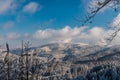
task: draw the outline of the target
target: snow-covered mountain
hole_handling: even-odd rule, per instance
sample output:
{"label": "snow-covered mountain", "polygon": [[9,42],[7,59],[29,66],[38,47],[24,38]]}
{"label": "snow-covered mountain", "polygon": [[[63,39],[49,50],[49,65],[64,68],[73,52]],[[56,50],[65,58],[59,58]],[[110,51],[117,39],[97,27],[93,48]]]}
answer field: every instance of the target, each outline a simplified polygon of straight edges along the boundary
{"label": "snow-covered mountain", "polygon": [[[6,49],[0,49],[0,61],[4,61],[5,57],[7,56],[7,52]],[[10,60],[12,61],[18,58],[19,56],[10,52],[9,55]]]}
{"label": "snow-covered mountain", "polygon": [[[100,80],[117,80],[114,78],[118,78],[119,74],[117,71],[120,71],[119,69],[120,63],[120,45],[108,47],[104,48],[100,46],[96,45],[92,46],[85,44],[79,43],[81,44],[65,43],[51,43],[53,44],[49,44],[43,45],[39,47],[33,47],[28,50],[28,55],[29,62],[28,60],[29,66],[30,71],[31,73],[31,69],[36,66],[35,70],[39,71],[39,76],[43,78],[45,80],[49,79],[51,77],[59,78],[58,80],[60,79],[63,80],[71,79],[76,80],[95,80],[93,79]],[[21,57],[21,49],[13,49],[15,50],[11,50],[10,53],[15,61]],[[6,51],[4,50],[0,50],[1,52],[1,57],[0,59],[4,58],[6,54]],[[26,59],[26,56],[24,56],[23,59],[25,63],[23,64],[25,70]],[[19,72],[21,70],[17,65],[16,65],[15,69],[17,69],[19,74]],[[109,72],[112,77],[111,78],[107,78],[109,77]],[[25,55],[26,52],[24,51],[23,55]],[[34,60],[35,62],[34,64],[33,65]],[[115,75],[113,74],[114,72],[115,74]],[[114,75],[116,77],[113,77]],[[35,77],[35,72],[34,75]],[[63,79],[66,78],[68,79]],[[55,80],[57,79],[52,79]],[[36,60],[37,62],[36,64]],[[17,64],[19,64],[18,62]]]}
{"label": "snow-covered mountain", "polygon": [[[80,43],[81,44],[65,43],[53,43],[49,44],[43,45],[39,47],[30,48],[29,50],[29,54],[33,55],[35,52],[38,57],[50,58],[54,58],[53,57],[59,60],[63,60],[68,61],[73,58],[73,60],[77,62],[78,61],[91,60],[95,60],[112,59],[110,58],[119,59],[117,58],[118,56],[116,55],[120,55],[118,53],[120,52],[120,48],[119,48],[120,46],[119,45],[115,46],[108,47],[104,48],[100,46],[96,45],[92,46],[86,44]],[[16,50],[11,50],[11,53],[19,55],[21,54],[21,49],[14,49]]]}

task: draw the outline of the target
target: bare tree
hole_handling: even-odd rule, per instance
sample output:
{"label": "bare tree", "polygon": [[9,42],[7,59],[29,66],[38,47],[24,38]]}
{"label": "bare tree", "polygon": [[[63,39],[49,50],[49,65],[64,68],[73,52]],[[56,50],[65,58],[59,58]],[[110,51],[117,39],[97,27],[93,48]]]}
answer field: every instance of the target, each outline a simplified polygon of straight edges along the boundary
{"label": "bare tree", "polygon": [[9,46],[7,42],[6,45],[7,53],[4,59],[4,60],[7,65],[7,80],[10,80],[10,67],[9,54]]}
{"label": "bare tree", "polygon": [[[115,10],[113,11],[117,11],[117,9],[120,4],[120,0],[91,0],[90,3],[92,4],[89,4],[87,14],[86,14],[84,19],[80,20],[75,18],[76,20],[82,23],[82,25],[85,25],[87,23],[92,23],[94,18],[102,9],[106,7],[110,7],[111,8]],[[107,38],[103,39],[107,42],[106,43],[105,47],[110,44],[117,35],[120,30],[120,28],[115,29],[115,25],[113,31],[114,29],[114,32],[110,34]],[[120,22],[119,22],[117,26],[119,26],[120,24]],[[94,3],[96,5],[91,5]]]}
{"label": "bare tree", "polygon": [[101,0],[103,1],[97,0],[92,0],[97,2],[96,3],[97,6],[92,6],[94,7],[89,6],[88,8],[89,12],[87,12],[87,14],[84,20],[79,20],[82,21],[82,25],[86,24],[88,22],[92,23],[92,21],[91,21],[100,11],[102,9],[106,7],[111,4],[113,5],[109,7],[113,8],[116,12],[117,8],[117,7],[120,3],[120,0]]}
{"label": "bare tree", "polygon": [[29,80],[29,60],[28,60],[30,55],[28,53],[30,49],[30,45],[31,45],[29,41],[27,41],[24,45],[25,49],[26,61],[26,80]]}

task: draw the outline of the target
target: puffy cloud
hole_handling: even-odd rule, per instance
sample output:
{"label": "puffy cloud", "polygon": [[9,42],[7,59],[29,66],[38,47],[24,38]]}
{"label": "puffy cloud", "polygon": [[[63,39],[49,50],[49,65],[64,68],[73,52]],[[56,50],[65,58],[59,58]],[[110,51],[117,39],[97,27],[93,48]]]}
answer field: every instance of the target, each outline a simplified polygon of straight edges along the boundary
{"label": "puffy cloud", "polygon": [[13,0],[0,0],[0,14],[3,14],[7,12],[11,11],[15,9],[15,1]]}
{"label": "puffy cloud", "polygon": [[6,37],[8,39],[16,39],[20,38],[20,34],[18,34],[14,32],[7,34]]}
{"label": "puffy cloud", "polygon": [[91,0],[88,5],[88,7],[87,11],[90,13],[93,11],[98,10],[96,9],[100,7],[100,5],[98,5],[98,1],[96,0]]}
{"label": "puffy cloud", "polygon": [[2,25],[5,30],[9,29],[14,26],[14,22],[13,21],[9,21],[7,22]]}
{"label": "puffy cloud", "polygon": [[[1,39],[0,40],[4,40],[11,41],[11,43],[15,43],[19,44],[17,42],[21,40],[25,40],[23,41],[29,40],[32,44],[33,46],[37,46],[50,43],[57,43],[55,42],[60,43],[83,43],[93,45],[105,45],[107,42],[103,39],[105,39],[105,37],[109,36],[108,33],[112,34],[111,33],[114,31],[112,30],[106,30],[101,27],[97,27],[89,28],[84,26],[82,27],[77,27],[71,28],[70,26],[66,26],[63,28],[58,30],[54,29],[38,30],[33,34],[23,34],[13,33],[15,32],[2,36],[1,34],[0,37]],[[114,45],[119,43],[120,41],[119,37],[117,36],[120,36],[120,33],[119,33],[112,42],[111,44]],[[104,40],[104,44],[103,42]]]}
{"label": "puffy cloud", "polygon": [[90,28],[89,32],[92,36],[97,37],[101,37],[102,35],[100,34],[105,34],[105,32],[102,28],[98,27],[95,27],[91,29]]}
{"label": "puffy cloud", "polygon": [[[34,33],[33,36],[33,40],[35,40],[42,44],[52,43],[55,42],[70,43],[84,43],[92,45],[102,45],[102,46],[107,44],[108,42],[104,39],[112,37],[110,35],[115,31],[113,30],[105,30],[105,29],[101,27],[96,27],[98,26],[89,29],[88,27],[76,27],[72,28],[68,26],[65,27],[59,30],[52,29],[40,30],[36,31],[35,35]],[[116,44],[118,45],[120,41],[120,37],[119,39],[120,33],[118,33],[118,34],[111,43],[110,45],[116,45]]]}
{"label": "puffy cloud", "polygon": [[[105,0],[90,0],[90,2],[89,2],[87,11],[90,13],[94,11],[95,11],[103,5],[101,4],[105,2]],[[116,6],[113,4],[118,2],[113,1],[115,2],[111,1],[109,3],[102,8],[99,12],[103,12],[111,8],[112,7],[116,8],[114,7],[118,8],[117,7],[117,4]]]}
{"label": "puffy cloud", "polygon": [[83,27],[77,28],[79,27],[73,28],[73,29],[68,26],[64,27],[65,28],[58,30],[52,29],[40,30],[39,30],[32,36],[36,39],[46,39],[50,41],[48,42],[69,42],[73,39],[72,38],[80,34],[81,32],[82,31],[83,31],[85,27]]}
{"label": "puffy cloud", "polygon": [[34,13],[40,9],[41,9],[41,6],[36,2],[30,2],[26,5],[22,4],[25,3],[29,2],[25,0],[26,1],[22,0],[24,1],[20,0],[20,1],[13,0],[0,0],[0,15],[3,14],[1,15],[6,14],[10,13],[8,14],[13,13],[14,15],[18,14],[16,15],[25,14],[22,12],[31,13],[31,14]]}
{"label": "puffy cloud", "polygon": [[114,19],[112,23],[111,22],[111,27],[114,28],[120,28],[120,12]]}
{"label": "puffy cloud", "polygon": [[59,30],[52,29],[40,30],[36,31],[36,32],[33,36],[34,39],[42,40],[43,42],[41,43],[52,42],[57,42],[68,43],[70,42],[77,43],[81,42],[89,44],[98,44],[103,37],[105,36],[102,36],[108,34],[106,33],[108,32],[103,29],[99,27],[95,27],[91,29],[87,29],[87,27],[79,27],[71,28],[68,26],[65,27]]}
{"label": "puffy cloud", "polygon": [[3,13],[7,11],[7,9],[8,11],[10,7],[13,0],[0,0],[0,5],[1,5],[0,9],[0,13]]}
{"label": "puffy cloud", "polygon": [[38,3],[34,2],[30,2],[30,3],[26,5],[23,9],[23,12],[31,13],[35,13],[37,11],[39,11],[37,10],[41,7],[40,6]]}

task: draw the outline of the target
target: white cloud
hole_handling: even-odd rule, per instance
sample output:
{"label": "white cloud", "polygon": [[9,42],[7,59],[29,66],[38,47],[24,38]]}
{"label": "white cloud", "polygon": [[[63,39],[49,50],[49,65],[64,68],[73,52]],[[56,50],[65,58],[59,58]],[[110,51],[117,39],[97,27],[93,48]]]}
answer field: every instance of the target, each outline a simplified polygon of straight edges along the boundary
{"label": "white cloud", "polygon": [[18,34],[14,32],[7,34],[6,37],[8,39],[16,39],[20,38],[20,34]]}
{"label": "white cloud", "polygon": [[98,27],[95,27],[90,30],[89,31],[90,34],[95,37],[101,37],[103,35],[100,35],[105,33],[105,32],[102,28]]}
{"label": "white cloud", "polygon": [[3,14],[9,11],[12,11],[15,7],[14,8],[15,3],[14,0],[0,0],[0,14]]}
{"label": "white cloud", "polygon": [[114,28],[120,28],[120,13],[117,15],[117,18],[116,16],[111,24],[111,27]]}
{"label": "white cloud", "polygon": [[34,2],[30,2],[30,3],[26,5],[23,9],[23,12],[30,13],[35,13],[37,11],[39,11],[37,10],[41,7],[40,6],[38,3]]}
{"label": "white cloud", "polygon": [[[100,41],[102,40],[106,39],[104,38],[108,36],[108,33],[112,33],[114,31],[110,30],[106,30],[101,27],[94,27],[90,29],[89,28],[84,26],[82,27],[77,27],[71,28],[70,26],[66,26],[63,28],[58,30],[54,29],[38,30],[33,34],[29,34],[25,33],[26,34],[21,34],[15,33],[15,32],[4,35],[0,35],[0,37],[3,42],[3,40],[6,41],[6,39],[9,43],[11,40],[11,45],[12,43],[17,44],[19,43],[19,45],[22,44],[18,42],[22,42],[19,40],[23,40],[25,41],[29,40],[32,44],[34,46],[39,46],[44,44],[53,43],[57,43],[55,42],[60,43],[58,42],[63,43],[83,43],[93,45],[104,45],[108,42],[104,41],[104,43]],[[111,44],[113,45],[117,44],[117,46],[120,42],[120,40],[118,36],[120,36],[120,33],[119,33],[112,42]]]}
{"label": "white cloud", "polygon": [[[0,15],[13,13],[14,15],[19,14],[21,14],[21,11],[23,12],[30,13],[34,13],[40,9],[41,9],[41,7],[38,3],[34,2],[31,2],[29,3],[23,7],[23,2],[24,3],[27,1],[23,1],[9,0],[0,0]],[[22,10],[21,10],[22,6],[23,8]]]}
{"label": "white cloud", "polygon": [[88,7],[87,11],[90,13],[93,11],[98,10],[96,9],[100,7],[100,5],[98,5],[98,1],[96,0],[91,0],[88,5]]}
{"label": "white cloud", "polygon": [[85,27],[77,28],[79,27],[77,27],[73,29],[68,26],[64,27],[65,28],[58,30],[52,29],[40,30],[39,30],[32,36],[36,39],[47,39],[51,42],[57,42],[55,41],[62,42],[68,42],[69,40],[69,43],[72,39],[74,37],[80,34],[82,30],[84,30]]}
{"label": "white cloud", "polygon": [[[105,0],[91,0],[88,5],[87,11],[90,13],[97,10],[99,8],[104,4],[101,4],[105,2]],[[110,1],[109,3],[102,8],[99,12],[103,12],[111,8],[112,7],[117,8],[117,4],[115,7],[114,3],[116,2]]]}
{"label": "white cloud", "polygon": [[[76,27],[72,28],[68,26],[65,27],[59,30],[52,29],[40,30],[36,31],[36,32],[33,36],[33,40],[35,40],[42,44],[52,43],[55,42],[70,43],[84,43],[92,45],[104,45],[108,43],[108,42],[105,41],[106,37],[110,38],[108,37],[110,37],[109,34],[111,34],[115,31],[113,30],[106,30],[101,27],[97,27],[97,26],[90,29],[87,27]],[[119,39],[120,34],[120,32],[114,39],[111,43],[110,45],[116,45],[117,43],[117,46],[120,42],[120,37]]]}
{"label": "white cloud", "polygon": [[6,30],[7,30],[13,27],[14,26],[14,22],[13,21],[9,21],[5,23],[1,26]]}
{"label": "white cloud", "polygon": [[58,30],[52,29],[40,30],[36,31],[36,32],[33,36],[34,39],[42,40],[43,42],[41,43],[52,42],[57,42],[68,43],[70,42],[77,43],[81,42],[89,44],[98,44],[103,37],[104,37],[103,35],[107,34],[107,30],[106,32],[104,29],[97,27],[95,27],[91,29],[87,30],[87,27],[79,27],[71,28],[68,26],[67,26],[62,29]]}

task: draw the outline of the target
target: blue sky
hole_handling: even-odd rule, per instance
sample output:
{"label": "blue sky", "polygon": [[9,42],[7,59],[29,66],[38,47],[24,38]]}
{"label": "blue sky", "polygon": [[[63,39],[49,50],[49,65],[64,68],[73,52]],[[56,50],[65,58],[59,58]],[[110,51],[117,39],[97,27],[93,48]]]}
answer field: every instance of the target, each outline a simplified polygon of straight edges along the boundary
{"label": "blue sky", "polygon": [[[3,11],[0,16],[0,24],[2,25],[9,22],[13,22],[14,24],[14,25],[10,27],[10,28],[6,30],[2,29],[2,30],[1,34],[2,32],[4,35],[4,31],[7,32],[12,32],[16,31],[14,32],[26,33],[26,29],[27,30],[29,29],[28,33],[32,33],[38,29],[42,29],[51,28],[58,29],[62,28],[67,25],[71,25],[69,26],[73,27],[77,25],[75,20],[74,20],[73,16],[79,16],[79,14],[82,14],[84,10],[83,11],[82,5],[83,7],[83,2],[80,0],[50,0],[52,1],[44,0],[25,0],[27,1],[17,3],[19,2],[13,3],[16,5],[16,9],[13,9],[13,11],[5,11],[5,12]],[[32,11],[32,7],[31,10],[29,11],[24,12],[23,10],[25,7],[26,6],[30,4],[31,3],[37,3],[34,5],[38,5],[36,10],[33,13]],[[41,23],[43,25],[46,23],[50,23],[46,25],[41,27]],[[6,0],[3,2],[8,1]]]}
{"label": "blue sky", "polygon": [[[30,40],[35,45],[39,43],[40,46],[43,42],[45,44],[46,42],[50,43],[51,42],[58,42],[56,41],[60,40],[60,42],[74,42],[87,43],[85,44],[97,42],[98,44],[98,36],[102,33],[104,33],[107,28],[108,30],[109,24],[111,24],[114,18],[118,15],[120,11],[114,12],[113,9],[106,8],[98,13],[94,19],[93,18],[93,23],[91,24],[88,23],[83,26],[81,26],[81,22],[76,21],[75,18],[82,20],[84,19],[87,9],[91,0],[22,0],[18,1],[14,0],[0,0],[0,6],[1,4],[0,11],[0,24],[1,28],[0,33],[0,40],[1,44],[7,42],[8,42],[12,45],[14,42],[14,45],[19,44],[21,40]],[[91,36],[91,38],[89,37],[87,36]],[[87,35],[90,34],[92,35]],[[102,35],[101,38],[103,37]]]}
{"label": "blue sky", "polygon": [[[9,0],[1,0],[1,2],[2,2],[9,6],[7,10],[5,7],[6,10],[1,10],[0,19],[0,24],[2,27],[2,29],[0,33],[3,34],[11,32],[26,33],[34,33],[36,30],[41,29],[45,29],[49,28],[56,29],[60,29],[68,25],[72,27],[78,26],[82,24],[74,19],[75,18],[82,20],[84,18],[86,10],[87,10],[87,6],[89,2],[86,0],[50,0],[52,1],[44,0],[22,0],[18,2],[13,1],[15,0],[10,0],[8,4],[5,3]],[[108,11],[104,12],[103,12],[99,14],[98,15],[96,19],[95,17],[93,24],[85,24],[90,26],[92,27],[95,26],[101,26],[105,27],[106,26],[105,22],[110,22],[115,14],[114,12],[114,14]],[[26,6],[27,6],[31,7],[27,10],[25,12],[24,10]],[[33,3],[33,8],[36,8],[33,11],[31,3]],[[11,10],[9,7],[13,7]],[[5,25],[8,24],[6,29],[6,26]],[[36,7],[34,7],[34,6],[38,6]]]}

